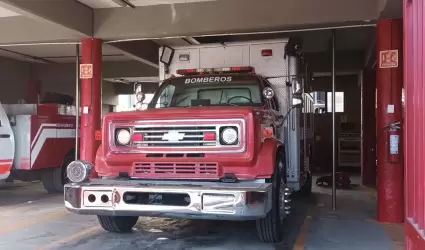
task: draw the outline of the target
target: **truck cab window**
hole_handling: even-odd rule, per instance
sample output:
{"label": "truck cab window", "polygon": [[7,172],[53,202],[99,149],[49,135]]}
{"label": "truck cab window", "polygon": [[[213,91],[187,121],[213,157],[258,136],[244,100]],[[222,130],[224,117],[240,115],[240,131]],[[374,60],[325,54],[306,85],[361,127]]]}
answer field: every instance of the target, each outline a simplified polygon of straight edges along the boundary
{"label": "truck cab window", "polygon": [[198,76],[193,77],[169,79],[163,83],[163,87],[158,90],[149,107],[153,109],[153,102],[156,108],[180,107],[203,106],[260,106],[264,103],[262,95],[262,90],[258,78],[251,76],[214,76],[212,77]]}
{"label": "truck cab window", "polygon": [[161,94],[157,99],[156,106],[156,108],[161,108],[168,107],[170,104],[172,100],[173,94],[174,96],[175,86],[170,84],[171,85],[167,85],[163,90]]}

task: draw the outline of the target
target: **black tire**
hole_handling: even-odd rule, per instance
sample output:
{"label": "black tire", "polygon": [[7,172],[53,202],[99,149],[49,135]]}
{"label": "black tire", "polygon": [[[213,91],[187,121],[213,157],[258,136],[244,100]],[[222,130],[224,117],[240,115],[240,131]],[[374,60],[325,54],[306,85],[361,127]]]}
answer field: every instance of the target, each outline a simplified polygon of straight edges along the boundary
{"label": "black tire", "polygon": [[70,183],[70,181],[67,177],[67,171],[66,173],[67,167],[71,162],[75,160],[75,156],[72,152],[72,154],[68,154],[65,158],[63,162],[63,164],[61,168],[61,178],[60,176],[61,184],[61,192],[63,192],[64,186],[65,184]]}
{"label": "black tire", "polygon": [[73,156],[69,154],[65,158],[62,166],[57,168],[51,169],[52,170],[48,169],[42,174],[42,182],[43,186],[48,193],[63,193],[64,189],[64,185],[68,182],[66,176],[66,168],[70,162],[74,160]]}
{"label": "black tire", "polygon": [[[271,210],[267,213],[266,217],[261,219],[256,220],[257,233],[260,241],[268,243],[276,243],[281,242],[283,238],[282,223],[281,216],[286,216],[281,214],[286,212],[281,211],[280,204],[280,188],[281,182],[286,183],[286,175],[285,158],[283,154],[279,154],[276,163],[276,168],[275,173],[271,179],[272,185],[272,206]],[[283,169],[279,169],[279,161],[283,162]]]}
{"label": "black tire", "polygon": [[[42,175],[42,179],[41,179],[43,186],[48,193],[56,193],[60,192],[57,190],[61,188],[61,168],[54,168],[56,169],[51,169],[45,170],[45,171]],[[63,186],[62,189],[63,191]]]}
{"label": "black tire", "polygon": [[102,228],[107,231],[115,233],[124,233],[131,232],[133,227],[135,226],[137,222],[139,217],[135,216],[102,216],[98,215],[98,220]]}

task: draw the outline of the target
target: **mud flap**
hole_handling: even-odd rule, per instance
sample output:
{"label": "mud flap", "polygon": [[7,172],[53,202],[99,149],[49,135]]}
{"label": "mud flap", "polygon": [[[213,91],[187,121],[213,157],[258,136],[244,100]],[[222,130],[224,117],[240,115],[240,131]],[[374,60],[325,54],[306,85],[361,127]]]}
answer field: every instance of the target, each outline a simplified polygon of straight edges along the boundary
{"label": "mud flap", "polygon": [[15,143],[14,136],[9,119],[0,102],[0,182],[2,182],[9,177],[11,168],[13,164],[15,152]]}

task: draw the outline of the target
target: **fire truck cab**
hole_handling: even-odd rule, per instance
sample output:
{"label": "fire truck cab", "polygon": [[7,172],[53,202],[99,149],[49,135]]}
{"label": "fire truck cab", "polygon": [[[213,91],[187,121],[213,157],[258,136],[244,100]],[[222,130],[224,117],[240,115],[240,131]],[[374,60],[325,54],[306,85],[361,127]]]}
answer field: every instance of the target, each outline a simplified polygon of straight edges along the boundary
{"label": "fire truck cab", "polygon": [[67,105],[55,104],[0,104],[0,182],[17,180],[24,181],[34,181],[41,180],[45,189],[51,193],[63,192],[63,186],[68,180],[66,176],[66,166],[75,159],[75,108]]}
{"label": "fire truck cab", "polygon": [[[110,232],[125,232],[130,230],[141,216],[220,220],[255,220],[260,240],[267,242],[279,242],[282,238],[282,222],[290,213],[290,197],[293,192],[308,194],[312,189],[310,176],[313,100],[305,91],[309,83],[306,63],[302,59],[299,45],[285,39],[239,43],[201,45],[173,48],[161,47],[160,54],[161,60],[160,77],[163,81],[146,110],[106,114],[103,121],[102,144],[98,150],[94,165],[84,161],[74,161],[67,167],[67,175],[73,183],[65,184],[64,198],[66,208],[74,213],[97,215],[101,226]],[[143,86],[136,84],[137,109],[143,106]],[[95,170],[99,178],[90,178]]]}

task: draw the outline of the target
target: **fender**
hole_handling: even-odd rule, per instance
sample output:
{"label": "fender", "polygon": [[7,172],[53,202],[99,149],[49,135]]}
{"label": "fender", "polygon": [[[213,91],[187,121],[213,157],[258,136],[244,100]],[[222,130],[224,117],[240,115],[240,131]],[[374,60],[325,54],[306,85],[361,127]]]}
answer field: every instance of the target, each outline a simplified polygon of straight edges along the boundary
{"label": "fender", "polygon": [[62,165],[60,166],[64,166],[65,162],[65,159],[70,156],[74,156],[75,154],[75,149],[73,148],[74,149],[69,150],[64,157],[62,161]]}
{"label": "fender", "polygon": [[[279,141],[272,138],[266,138],[262,144],[262,146],[260,152],[259,152],[256,165],[259,166],[259,165],[263,168],[263,172],[264,176],[260,176],[262,177],[271,178],[275,170],[277,153],[281,151],[283,147],[282,143]],[[283,153],[285,152],[283,149]]]}
{"label": "fender", "polygon": [[94,179],[98,179],[99,177],[96,166],[100,166],[98,162],[103,161],[104,158],[103,151],[102,143],[101,143],[96,151],[95,161],[94,166],[93,172],[90,178],[90,180]]}

